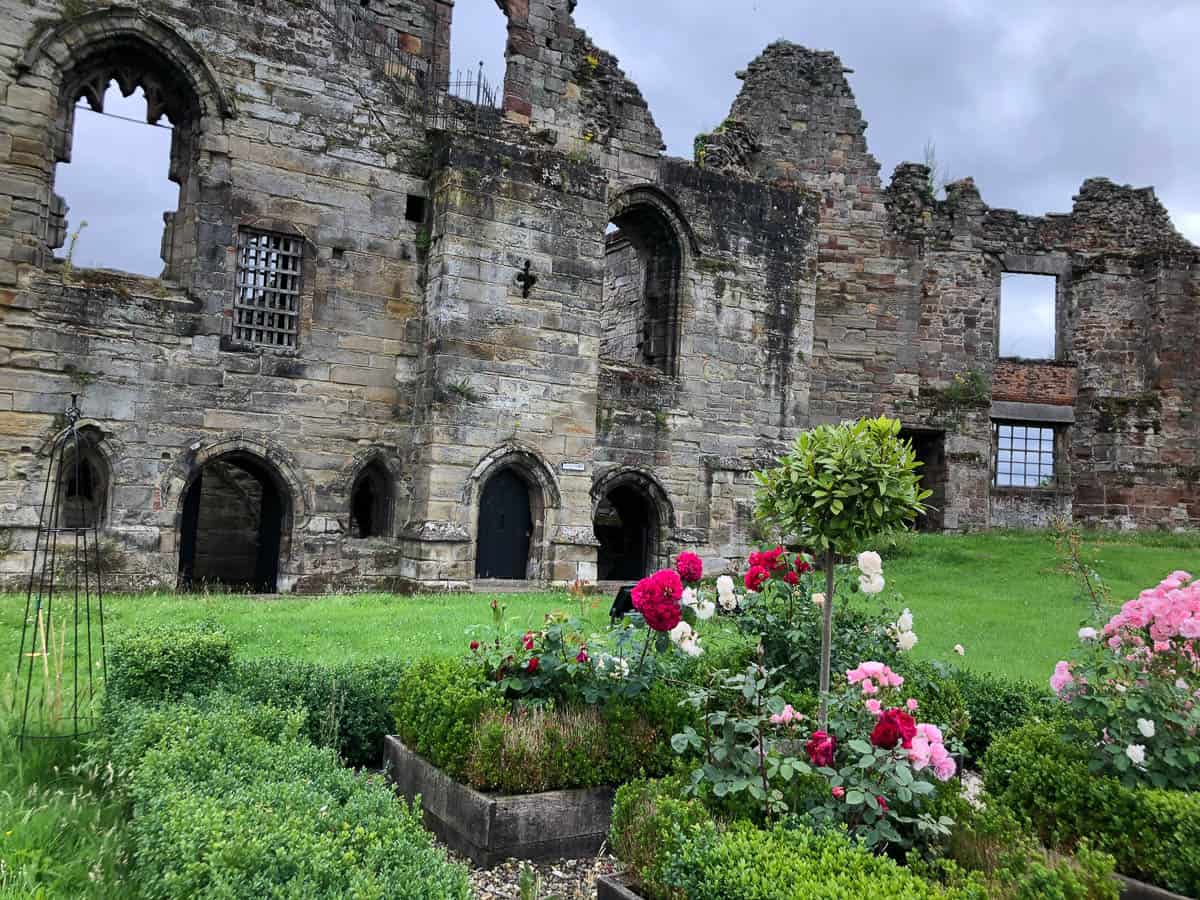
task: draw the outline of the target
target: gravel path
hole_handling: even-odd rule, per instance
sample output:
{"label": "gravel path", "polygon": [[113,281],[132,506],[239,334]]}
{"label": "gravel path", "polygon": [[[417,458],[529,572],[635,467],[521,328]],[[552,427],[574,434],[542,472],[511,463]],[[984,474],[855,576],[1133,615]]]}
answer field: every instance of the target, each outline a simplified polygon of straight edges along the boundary
{"label": "gravel path", "polygon": [[521,900],[520,879],[522,869],[527,866],[534,870],[541,883],[540,892],[531,896],[532,900],[595,900],[595,880],[600,876],[619,871],[620,865],[615,858],[605,853],[590,858],[533,863],[511,860],[490,869],[478,869],[464,858],[450,852],[451,859],[465,863],[470,869],[470,878],[475,898],[479,900]]}

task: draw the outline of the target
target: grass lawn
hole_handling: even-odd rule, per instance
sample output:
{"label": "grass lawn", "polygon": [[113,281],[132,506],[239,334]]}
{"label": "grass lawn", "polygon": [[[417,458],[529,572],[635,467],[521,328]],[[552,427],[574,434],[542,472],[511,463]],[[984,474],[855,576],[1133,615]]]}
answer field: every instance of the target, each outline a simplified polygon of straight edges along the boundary
{"label": "grass lawn", "polygon": [[[1074,599],[1076,585],[1058,570],[1051,538],[1043,533],[994,532],[965,536],[918,535],[884,558],[888,586],[904,597],[887,601],[894,606],[908,606],[916,616],[917,656],[952,661],[968,667],[1043,681],[1076,641],[1075,633],[1090,609]],[[240,655],[251,657],[282,655],[323,662],[378,656],[456,655],[465,652],[468,627],[490,621],[490,596],[478,594],[403,596],[379,595],[261,598],[239,596],[169,595],[114,595],[105,601],[108,636],[142,624],[211,620],[221,623],[237,640]],[[1200,569],[1200,536],[1101,534],[1088,541],[1100,557],[1097,566],[1112,587],[1115,601],[1126,600],[1174,569]],[[563,593],[502,596],[516,624],[537,626],[545,612],[556,609],[580,614],[580,604]],[[0,646],[16,654],[25,597],[0,596]],[[610,597],[591,598],[582,612],[599,628],[605,625]],[[967,649],[961,660],[951,650],[958,642]]]}

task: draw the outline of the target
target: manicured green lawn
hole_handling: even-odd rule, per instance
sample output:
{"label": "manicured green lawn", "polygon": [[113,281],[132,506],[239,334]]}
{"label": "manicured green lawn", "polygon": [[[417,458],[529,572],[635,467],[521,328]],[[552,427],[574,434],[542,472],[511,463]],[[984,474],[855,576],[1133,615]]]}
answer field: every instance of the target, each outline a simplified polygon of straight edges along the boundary
{"label": "manicured green lawn", "polygon": [[[1074,600],[1076,585],[1058,570],[1052,539],[1044,533],[991,533],[961,536],[916,535],[895,552],[884,551],[887,585],[902,595],[901,602],[884,593],[890,607],[908,606],[916,616],[917,655],[1004,674],[1046,680],[1056,661],[1069,651],[1089,607]],[[379,656],[457,655],[466,651],[468,627],[490,621],[490,595],[349,595],[261,599],[241,596],[167,595],[118,595],[107,598],[105,610],[109,636],[142,624],[212,621],[220,622],[238,641],[239,654],[248,657],[283,655],[324,662]],[[1088,542],[1098,549],[1098,567],[1112,586],[1115,601],[1126,600],[1174,569],[1200,570],[1200,536],[1103,534]],[[515,626],[534,627],[551,609],[580,614],[580,603],[563,593],[502,596]],[[0,646],[15,659],[24,597],[0,596]],[[605,625],[610,597],[591,598],[582,611],[598,629]],[[952,652],[958,642],[967,650],[961,659]]]}
{"label": "manicured green lawn", "polygon": [[[1034,532],[991,532],[960,536],[917,535],[898,557],[884,562],[885,576],[915,615],[915,630],[921,640],[914,652],[917,657],[944,660],[975,669],[1045,681],[1055,665],[1077,642],[1077,631],[1090,614],[1090,605],[1075,599],[1079,586],[1060,569],[1051,535]],[[1111,588],[1114,605],[1129,600],[1176,568],[1200,573],[1200,536],[1159,534],[1131,535],[1105,533],[1089,535],[1085,545],[1094,550],[1095,566]],[[960,659],[953,651],[954,644],[962,644],[966,652]]]}

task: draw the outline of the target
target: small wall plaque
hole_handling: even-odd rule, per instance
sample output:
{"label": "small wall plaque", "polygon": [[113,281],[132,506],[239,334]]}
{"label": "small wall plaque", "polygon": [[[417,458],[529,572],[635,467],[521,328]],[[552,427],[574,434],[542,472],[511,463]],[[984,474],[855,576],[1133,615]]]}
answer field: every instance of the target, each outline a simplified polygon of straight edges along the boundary
{"label": "small wall plaque", "polygon": [[586,464],[582,462],[564,462],[560,465],[563,472],[582,473],[586,471]]}

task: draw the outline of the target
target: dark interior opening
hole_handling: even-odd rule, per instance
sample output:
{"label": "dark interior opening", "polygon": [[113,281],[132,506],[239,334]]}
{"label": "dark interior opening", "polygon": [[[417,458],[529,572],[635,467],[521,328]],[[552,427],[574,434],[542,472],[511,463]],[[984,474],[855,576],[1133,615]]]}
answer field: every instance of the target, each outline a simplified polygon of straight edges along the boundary
{"label": "dark interior opening", "polygon": [[185,493],[180,546],[180,584],[185,589],[207,589],[274,593],[277,587],[286,500],[268,469],[252,456],[238,454],[221,457],[208,463],[197,474]]}
{"label": "dark interior opening", "polygon": [[405,216],[407,221],[415,223],[422,223],[425,221],[427,200],[424,196],[407,194]]}
{"label": "dark interior opening", "polygon": [[381,464],[376,461],[365,466],[356,479],[351,498],[351,535],[356,538],[386,537],[390,531],[391,521],[391,501],[390,478]]}
{"label": "dark interior opening", "polygon": [[678,240],[669,222],[659,211],[648,205],[638,205],[616,216],[606,232],[606,269],[601,308],[601,356],[607,359],[658,369],[667,374],[675,374],[678,349],[678,300],[682,261]]}
{"label": "dark interior opening", "polygon": [[107,463],[97,450],[88,446],[81,440],[77,451],[72,450],[65,454],[60,465],[59,476],[62,501],[61,526],[71,528],[96,528],[102,526],[105,513],[108,488],[108,470]]}
{"label": "dark interior opening", "polygon": [[922,464],[918,470],[921,480],[921,489],[933,491],[931,495],[925,502],[926,512],[915,520],[913,529],[924,532],[940,532],[944,530],[944,509],[946,498],[947,467],[945,453],[945,433],[941,431],[916,431],[907,429],[901,431],[901,438],[911,441],[916,457]]}
{"label": "dark interior opening", "polygon": [[594,531],[600,546],[598,553],[598,578],[602,581],[622,580],[631,581],[647,576],[655,561],[658,526],[656,510],[646,495],[634,485],[619,485],[607,493],[598,505],[594,521]]}
{"label": "dark interior opening", "polygon": [[489,478],[482,493],[480,502],[476,560],[476,578],[522,580],[528,575],[533,521],[529,484],[511,467],[507,467]]}

